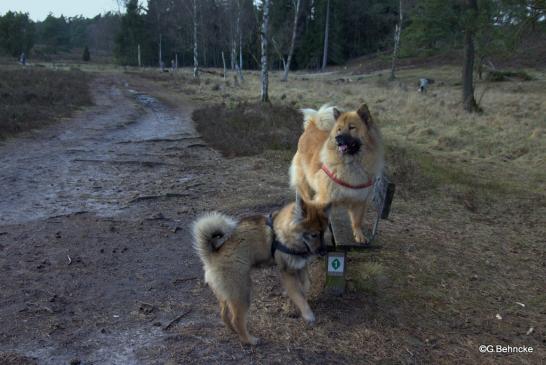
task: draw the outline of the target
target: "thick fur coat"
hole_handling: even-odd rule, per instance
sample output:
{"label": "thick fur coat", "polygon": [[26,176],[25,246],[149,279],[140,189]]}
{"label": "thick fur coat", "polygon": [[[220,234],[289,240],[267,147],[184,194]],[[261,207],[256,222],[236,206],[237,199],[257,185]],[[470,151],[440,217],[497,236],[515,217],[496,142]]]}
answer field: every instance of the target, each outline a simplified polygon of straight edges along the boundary
{"label": "thick fur coat", "polygon": [[381,134],[365,103],[356,111],[342,112],[335,107],[323,106],[319,110],[303,109],[304,119],[304,131],[298,142],[298,148],[290,167],[290,185],[307,201],[322,204],[331,203],[348,208],[355,241],[365,244],[366,238],[363,232],[363,222],[367,204],[371,200],[374,180],[382,173],[384,162],[383,144]]}
{"label": "thick fur coat", "polygon": [[[272,216],[273,230],[268,225],[266,216],[254,216],[238,221],[220,213],[210,213],[197,220],[193,225],[194,247],[203,264],[205,279],[219,301],[221,318],[227,326],[238,334],[242,343],[255,344],[259,341],[247,332],[246,318],[251,299],[251,280],[250,273],[252,268],[264,263],[275,262],[281,271],[281,279],[288,295],[301,312],[303,318],[308,322],[313,322],[315,318],[305,296],[309,286],[307,265],[312,256],[320,253],[324,248],[323,235],[328,223],[328,208],[306,203],[300,199],[286,206]],[[304,253],[304,255],[292,255],[278,250],[272,255],[272,246],[274,237],[291,250]]]}

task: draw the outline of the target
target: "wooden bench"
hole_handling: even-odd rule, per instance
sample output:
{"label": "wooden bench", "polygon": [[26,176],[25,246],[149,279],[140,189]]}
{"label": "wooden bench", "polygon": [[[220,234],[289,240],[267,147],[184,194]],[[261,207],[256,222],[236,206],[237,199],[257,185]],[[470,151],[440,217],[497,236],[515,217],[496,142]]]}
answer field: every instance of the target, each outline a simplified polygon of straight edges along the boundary
{"label": "wooden bench", "polygon": [[338,296],[343,294],[345,290],[346,257],[349,252],[354,251],[360,251],[382,248],[375,242],[378,232],[379,224],[380,220],[388,218],[395,189],[395,185],[389,181],[386,177],[382,177],[380,181],[376,181],[374,188],[374,194],[373,203],[366,215],[368,221],[372,220],[373,224],[366,234],[368,241],[365,245],[354,242],[351,225],[346,209],[335,208],[330,216],[330,225],[328,253],[326,261],[327,268],[326,273],[325,291],[329,294]]}

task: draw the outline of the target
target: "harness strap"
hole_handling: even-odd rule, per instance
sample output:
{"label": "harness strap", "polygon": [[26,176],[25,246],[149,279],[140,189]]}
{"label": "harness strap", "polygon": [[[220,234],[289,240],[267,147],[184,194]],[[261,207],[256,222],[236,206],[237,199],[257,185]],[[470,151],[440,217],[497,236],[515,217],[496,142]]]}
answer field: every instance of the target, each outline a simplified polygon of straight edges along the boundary
{"label": "harness strap", "polygon": [[303,257],[307,257],[312,255],[312,254],[307,247],[307,251],[298,251],[288,247],[278,240],[274,229],[273,222],[273,215],[274,214],[270,213],[266,220],[266,224],[271,230],[273,237],[272,236],[271,252],[271,256],[274,258],[275,253],[277,250],[284,253],[295,256]]}

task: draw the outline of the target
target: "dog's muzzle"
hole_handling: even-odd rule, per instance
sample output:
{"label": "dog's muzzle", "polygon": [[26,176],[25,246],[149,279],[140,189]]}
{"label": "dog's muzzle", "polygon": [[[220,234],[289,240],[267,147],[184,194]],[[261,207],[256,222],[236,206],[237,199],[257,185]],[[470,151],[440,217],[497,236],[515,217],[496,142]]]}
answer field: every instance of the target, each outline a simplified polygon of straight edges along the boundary
{"label": "dog's muzzle", "polygon": [[335,137],[336,143],[337,143],[338,151],[343,154],[347,154],[352,155],[358,153],[362,144],[360,140],[351,136],[347,134],[340,134]]}

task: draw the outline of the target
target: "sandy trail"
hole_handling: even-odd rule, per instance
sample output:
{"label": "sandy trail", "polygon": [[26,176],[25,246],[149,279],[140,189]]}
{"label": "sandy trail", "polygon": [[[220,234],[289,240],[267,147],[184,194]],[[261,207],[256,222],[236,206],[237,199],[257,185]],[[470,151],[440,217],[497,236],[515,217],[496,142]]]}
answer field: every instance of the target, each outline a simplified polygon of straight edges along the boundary
{"label": "sandy trail", "polygon": [[[191,244],[187,229],[193,201],[198,201],[205,184],[198,182],[203,172],[218,164],[219,156],[200,141],[191,123],[191,108],[187,106],[171,107],[133,86],[120,76],[100,76],[94,82],[95,106],[66,121],[7,141],[0,145],[0,184],[2,191],[0,202],[0,259],[2,290],[0,313],[0,360],[12,357],[23,363],[24,356],[36,358],[38,363],[57,364],[81,359],[82,363],[119,364],[146,363],[146,348],[160,344],[171,336],[173,327],[197,321],[203,317],[195,305],[200,296],[187,295],[200,283],[200,268],[191,252]],[[165,331],[165,325],[191,307],[192,312]],[[162,362],[169,354],[153,355],[153,361]]]}
{"label": "sandy trail", "polygon": [[[182,162],[177,154],[172,152],[172,148],[183,149],[196,144],[198,138],[191,122],[190,109],[184,109],[182,113],[174,113],[156,99],[119,83],[115,84],[112,80],[98,79],[95,84],[97,106],[68,122],[6,142],[1,148],[0,159],[0,180],[5,198],[0,201],[0,223],[6,224],[26,222],[54,216],[79,212],[88,212],[107,217],[127,209],[129,202],[140,196],[168,194],[168,189],[175,191],[188,184],[194,177],[187,169],[187,163]],[[160,178],[175,171],[178,177],[168,186],[161,184]]]}

